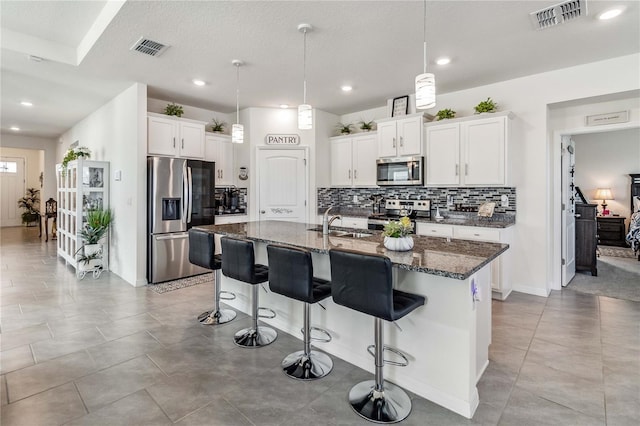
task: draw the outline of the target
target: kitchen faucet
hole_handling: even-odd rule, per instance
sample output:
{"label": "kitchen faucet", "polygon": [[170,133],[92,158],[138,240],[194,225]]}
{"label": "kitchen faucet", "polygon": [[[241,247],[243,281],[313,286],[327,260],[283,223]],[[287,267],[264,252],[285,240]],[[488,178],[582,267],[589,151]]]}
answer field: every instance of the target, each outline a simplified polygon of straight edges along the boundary
{"label": "kitchen faucet", "polygon": [[332,217],[330,220],[328,216],[330,209],[331,211],[332,207],[329,207],[324,213],[323,218],[323,222],[322,233],[325,235],[329,233],[329,230],[331,225],[333,221],[337,219],[341,219],[341,215],[336,215]]}

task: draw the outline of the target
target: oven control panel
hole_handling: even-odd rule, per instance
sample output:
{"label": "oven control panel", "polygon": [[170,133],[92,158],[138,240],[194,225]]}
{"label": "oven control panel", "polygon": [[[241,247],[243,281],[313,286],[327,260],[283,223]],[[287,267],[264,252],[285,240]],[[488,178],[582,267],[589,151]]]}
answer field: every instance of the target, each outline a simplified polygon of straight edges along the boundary
{"label": "oven control panel", "polygon": [[385,208],[388,210],[398,210],[421,211],[430,212],[430,200],[397,199],[387,199],[385,203]]}

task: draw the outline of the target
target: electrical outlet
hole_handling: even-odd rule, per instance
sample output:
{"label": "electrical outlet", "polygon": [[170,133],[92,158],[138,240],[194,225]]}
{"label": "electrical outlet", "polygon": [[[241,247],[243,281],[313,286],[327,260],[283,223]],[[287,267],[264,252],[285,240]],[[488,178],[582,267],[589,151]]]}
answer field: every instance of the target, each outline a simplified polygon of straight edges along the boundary
{"label": "electrical outlet", "polygon": [[501,196],[501,207],[509,207],[509,200],[508,195],[504,194],[502,195]]}
{"label": "electrical outlet", "polygon": [[359,203],[358,195],[356,194],[354,194],[353,197],[353,203]]}

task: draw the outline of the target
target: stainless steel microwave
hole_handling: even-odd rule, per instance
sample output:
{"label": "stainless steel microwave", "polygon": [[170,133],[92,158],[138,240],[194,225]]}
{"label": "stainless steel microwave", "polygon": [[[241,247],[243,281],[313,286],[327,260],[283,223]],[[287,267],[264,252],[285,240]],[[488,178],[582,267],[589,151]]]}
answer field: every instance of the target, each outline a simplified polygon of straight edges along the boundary
{"label": "stainless steel microwave", "polygon": [[377,160],[377,185],[381,186],[402,185],[423,185],[424,168],[423,157],[399,157],[397,158],[382,158]]}

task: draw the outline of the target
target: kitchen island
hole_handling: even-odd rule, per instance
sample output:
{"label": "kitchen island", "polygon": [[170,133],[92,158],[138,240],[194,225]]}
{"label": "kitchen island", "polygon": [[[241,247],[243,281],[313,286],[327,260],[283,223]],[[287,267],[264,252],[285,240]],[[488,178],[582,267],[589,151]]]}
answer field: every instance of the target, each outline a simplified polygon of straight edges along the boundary
{"label": "kitchen island", "polygon": [[[420,236],[414,236],[415,245],[412,251],[396,252],[385,249],[382,243],[383,237],[379,232],[358,230],[338,229],[330,235],[322,235],[317,225],[276,221],[264,221],[221,225],[210,225],[197,228],[217,234],[249,239],[255,242],[256,262],[268,265],[266,247],[270,243],[285,244],[312,250],[315,276],[327,279],[331,278],[328,251],[333,248],[345,248],[372,254],[376,253],[388,256],[394,265],[394,280],[396,288],[425,296],[428,302],[398,322],[400,328],[385,322],[385,342],[407,353],[410,365],[404,368],[388,366],[385,370],[386,379],[468,418],[472,417],[479,403],[476,384],[488,365],[488,347],[491,341],[491,316],[490,263],[509,248],[503,244]],[[330,298],[323,303],[327,310],[313,304],[312,322],[333,334],[332,342],[314,344],[320,349],[371,372],[375,364],[365,349],[373,342],[373,318],[359,312],[334,304]],[[276,310],[277,317],[263,321],[301,339],[302,310],[299,303],[274,293],[260,295],[260,305]],[[228,305],[246,313],[250,313],[250,286],[223,276],[222,288],[239,296]]]}

